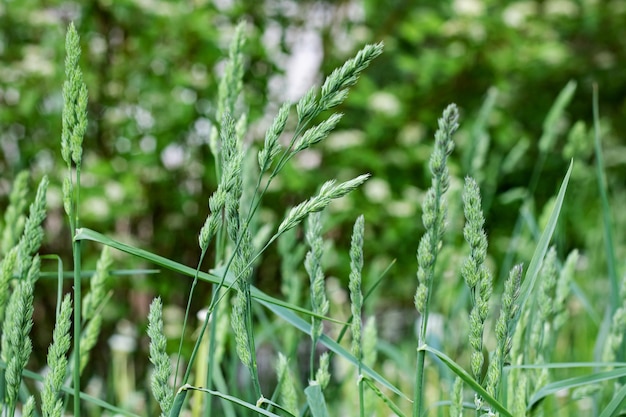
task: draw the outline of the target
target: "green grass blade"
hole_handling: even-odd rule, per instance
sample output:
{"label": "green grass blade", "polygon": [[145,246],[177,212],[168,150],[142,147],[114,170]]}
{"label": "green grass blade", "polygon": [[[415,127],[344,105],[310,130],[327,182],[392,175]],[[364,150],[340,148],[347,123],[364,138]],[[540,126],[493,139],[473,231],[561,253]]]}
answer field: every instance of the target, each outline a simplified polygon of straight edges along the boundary
{"label": "green grass blade", "polygon": [[[177,414],[173,414],[178,403],[182,406],[187,393],[190,390],[202,392],[221,398],[230,402],[248,409],[257,413],[257,414],[269,417],[280,417],[280,416],[257,406],[246,402],[236,397],[221,393],[221,392],[204,388],[195,387],[191,385],[187,384],[180,388],[176,396],[172,410],[169,415],[169,417],[178,417],[180,411],[179,407]],[[267,402],[267,400],[262,399],[259,401]]]}
{"label": "green grass blade", "polygon": [[180,414],[189,389],[192,386],[186,384],[180,388],[177,393],[175,397],[170,411],[168,417],[179,417]]}
{"label": "green grass blade", "polygon": [[512,417],[512,414],[500,403],[493,397],[468,373],[449,357],[442,352],[427,345],[423,345],[420,349],[433,354],[437,357],[453,372],[457,375],[498,412],[503,416]]}
{"label": "green grass blade", "polygon": [[519,320],[521,312],[522,312],[526,303],[530,297],[538,277],[541,264],[544,258],[553,235],[560,213],[569,181],[573,166],[573,160],[569,167],[559,191],[558,195],[548,222],[539,240],[532,258],[529,264],[522,284],[520,289],[519,308],[516,316],[511,325],[513,329]]}
{"label": "green grass blade", "polygon": [[[111,276],[145,275],[154,274],[160,273],[162,271],[158,269],[121,269],[117,270],[111,270],[107,272]],[[39,278],[40,279],[57,279],[59,275],[59,272],[41,272]],[[81,279],[89,279],[95,274],[96,270],[86,270],[82,269],[81,272]],[[73,271],[62,271],[61,273],[64,280],[68,280],[73,278]]]}
{"label": "green grass blade", "polygon": [[[196,276],[196,269],[187,266],[155,254],[114,240],[90,229],[85,228],[81,228],[76,230],[75,240],[91,240],[103,244],[146,260],[170,270],[192,277]],[[255,287],[251,287],[252,298],[265,301],[271,304],[279,305],[306,315],[317,317],[321,319],[340,324],[345,324],[344,322],[316,314],[306,309],[287,303],[283,301],[267,295]],[[217,269],[212,273],[198,272],[198,279],[216,284],[222,283],[222,275],[219,273],[224,269]],[[229,287],[233,285],[234,278],[232,274],[227,274],[223,284]]]}
{"label": "green grass blade", "polygon": [[395,403],[376,386],[373,381],[368,378],[363,378],[364,383],[368,386],[368,388],[372,390],[375,394],[378,397],[394,412],[396,416],[401,417],[405,417],[405,415]]}
{"label": "green grass blade", "polygon": [[508,369],[560,369],[583,368],[593,368],[610,367],[617,368],[626,367],[626,362],[567,362],[563,363],[552,363],[532,365],[533,364],[511,365],[505,367]]}
{"label": "green grass blade", "polygon": [[320,385],[315,384],[309,386],[304,390],[309,408],[313,417],[329,417],[328,411],[326,405],[325,399]]}
{"label": "green grass blade", "polygon": [[616,370],[598,372],[591,374],[567,379],[547,384],[536,392],[530,399],[528,403],[527,410],[531,410],[533,406],[546,397],[562,390],[593,384],[608,380],[620,378],[626,376],[626,368],[614,369]]}
{"label": "green grass blade", "polygon": [[619,297],[619,283],[617,271],[617,263],[616,259],[611,214],[608,198],[606,178],[601,144],[598,101],[598,91],[597,84],[593,84],[593,109],[594,131],[594,144],[596,160],[596,172],[602,207],[602,213],[605,249],[611,291],[610,292],[611,310],[612,314],[618,307],[620,302]]}
{"label": "green grass blade", "polygon": [[619,411],[623,410],[626,400],[626,385],[621,387],[621,389],[617,392],[613,398],[601,413],[598,417],[611,417],[616,416]]}

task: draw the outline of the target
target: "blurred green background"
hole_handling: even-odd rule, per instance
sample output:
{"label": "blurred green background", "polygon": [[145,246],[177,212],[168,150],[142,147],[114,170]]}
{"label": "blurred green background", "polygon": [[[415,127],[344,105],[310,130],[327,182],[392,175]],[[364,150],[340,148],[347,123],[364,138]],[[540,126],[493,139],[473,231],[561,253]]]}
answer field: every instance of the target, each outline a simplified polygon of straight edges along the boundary
{"label": "blurred green background", "polygon": [[[576,163],[555,241],[561,260],[574,247],[582,252],[579,284],[592,300],[601,300],[608,292],[599,198],[594,163],[592,125],[592,85],[598,84],[606,175],[613,209],[617,259],[626,259],[626,143],[622,133],[626,128],[626,4],[623,0],[451,1],[310,1],[96,0],[83,2],[22,0],[0,2],[0,207],[5,207],[12,178],[21,170],[30,170],[36,180],[44,174],[51,176],[45,253],[57,253],[70,266],[70,238],[61,202],[61,181],[66,172],[60,156],[60,140],[65,29],[74,20],[84,49],[81,63],[89,90],[89,126],[85,140],[80,213],[82,225],[194,267],[198,258],[197,234],[206,217],[208,198],[217,185],[208,140],[214,117],[218,81],[235,25],[242,19],[249,23],[244,95],[237,108],[249,114],[248,144],[257,147],[281,102],[294,101],[364,45],[383,40],[386,51],[368,69],[339,110],[346,115],[330,138],[293,161],[264,199],[261,222],[277,226],[287,208],[309,197],[324,180],[370,172],[374,177],[361,189],[331,207],[327,236],[335,242],[328,258],[328,273],[347,283],[347,251],[353,220],[363,212],[366,221],[365,274],[373,278],[394,259],[398,259],[378,294],[382,308],[412,308],[416,268],[415,253],[422,231],[420,203],[430,183],[427,164],[439,115],[447,104],[457,102],[463,114],[451,163],[452,176],[447,241],[452,244],[442,253],[448,266],[437,294],[441,311],[453,310],[461,287],[457,262],[464,254],[460,190],[465,174],[477,177],[483,193],[490,258],[497,289],[512,262],[529,260],[550,198],[555,194],[572,157]],[[154,276],[117,278],[112,324],[121,317],[145,317],[153,293],[165,294],[169,303],[185,303],[188,280],[165,273]],[[559,93],[572,80],[578,87],[563,116],[549,126],[554,135],[540,150],[545,118]],[[267,292],[277,293],[280,281],[276,249],[272,247],[256,271],[256,284]],[[144,267],[129,257],[117,254],[116,268]],[[86,266],[95,264],[99,248],[86,245]],[[52,312],[56,299],[37,299]],[[517,225],[521,238],[515,247],[510,240]],[[527,204],[520,222],[518,216],[525,200]],[[206,299],[195,297],[199,308]]]}

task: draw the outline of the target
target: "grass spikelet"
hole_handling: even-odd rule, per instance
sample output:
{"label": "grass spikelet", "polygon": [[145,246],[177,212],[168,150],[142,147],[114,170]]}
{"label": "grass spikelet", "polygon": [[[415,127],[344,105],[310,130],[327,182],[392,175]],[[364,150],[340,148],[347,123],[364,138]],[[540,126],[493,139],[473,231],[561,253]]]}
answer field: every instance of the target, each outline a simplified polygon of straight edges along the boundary
{"label": "grass spikelet", "polygon": [[162,307],[161,299],[158,297],[153,300],[150,306],[149,316],[148,335],[150,339],[150,361],[156,367],[151,378],[151,388],[154,396],[161,408],[161,416],[164,417],[168,415],[172,407],[174,396],[173,390],[169,385],[169,379],[171,371],[171,366],[169,358],[166,351],[166,346],[167,342],[163,332]]}
{"label": "grass spikelet", "polygon": [[[444,110],[442,118],[438,121],[439,127],[435,135],[435,145],[429,164],[432,177],[432,185],[427,192],[423,205],[422,220],[426,231],[419,244],[417,253],[418,269],[417,273],[418,285],[415,297],[415,305],[421,316],[421,321],[418,344],[422,345],[426,343],[426,332],[428,320],[428,308],[434,275],[436,259],[439,252],[446,219],[446,209],[444,195],[449,185],[449,177],[447,165],[447,159],[455,146],[451,136],[458,128],[458,110],[455,104],[451,104]],[[417,355],[417,368],[414,392],[414,417],[421,416],[424,405],[423,400],[424,369],[425,351],[419,349]]]}
{"label": "grass spikelet", "polygon": [[17,264],[17,257],[19,253],[19,247],[15,245],[8,253],[2,261],[0,261],[0,323],[4,323],[5,313],[10,293],[9,290],[9,283],[12,277]]}
{"label": "grass spikelet", "polygon": [[62,114],[62,138],[61,136],[62,157],[70,168],[72,160],[79,168],[81,164],[82,154],[82,143],[87,125],[87,89],[83,79],[83,75],[78,63],[81,53],[79,42],[79,36],[75,28],[73,23],[70,23],[66,36],[65,81],[63,87],[63,96],[64,104]]}
{"label": "grass spikelet", "polygon": [[355,57],[348,60],[339,68],[334,70],[326,79],[321,89],[320,107],[322,111],[336,106],[342,103],[345,99],[347,95],[347,89],[356,83],[361,72],[367,68],[373,59],[380,55],[383,50],[383,43],[369,44],[359,51]]}
{"label": "grass spikelet", "polygon": [[294,145],[292,152],[296,153],[306,149],[318,143],[327,137],[341,119],[343,115],[340,113],[334,113],[329,118],[307,130],[303,135],[298,138]]}
{"label": "grass spikelet", "polygon": [[322,210],[329,205],[332,200],[340,198],[349,193],[364,183],[371,175],[365,174],[335,186],[335,180],[330,180],[323,184],[318,195],[312,197],[306,201],[292,208],[286,217],[280,225],[276,234],[278,236],[299,224],[305,217],[311,213],[318,212]]}
{"label": "grass spikelet", "polygon": [[99,259],[96,265],[96,271],[90,281],[91,285],[89,293],[85,297],[83,301],[83,316],[84,320],[91,320],[95,315],[97,310],[105,298],[109,279],[109,270],[112,263],[112,259],[110,255],[110,251],[108,246],[104,246]]}
{"label": "grass spikelet", "polygon": [[354,225],[352,234],[350,254],[351,265],[349,280],[349,286],[351,303],[352,321],[351,325],[352,335],[352,353],[360,362],[363,356],[362,347],[361,332],[362,322],[361,317],[363,302],[363,297],[361,287],[363,260],[364,217],[361,214],[357,219]]}
{"label": "grass spikelet", "polygon": [[464,210],[466,221],[464,229],[464,236],[470,247],[470,253],[463,265],[461,273],[469,289],[473,307],[470,314],[469,342],[472,349],[470,363],[472,373],[476,381],[480,383],[482,378],[481,373],[484,360],[483,353],[483,336],[485,323],[489,310],[489,300],[492,293],[491,274],[484,264],[487,253],[487,237],[483,228],[484,222],[479,187],[473,178],[467,177],[463,194]]}
{"label": "grass spikelet", "polygon": [[61,417],[63,409],[63,398],[60,394],[66,374],[68,360],[66,356],[70,346],[70,332],[72,309],[72,303],[70,295],[68,293],[64,298],[60,309],[60,313],[57,318],[53,334],[53,341],[48,350],[47,363],[50,371],[46,376],[44,380],[44,386],[42,394],[42,413],[43,417]]}
{"label": "grass spikelet", "polygon": [[[325,285],[325,276],[321,264],[323,253],[323,240],[321,234],[322,225],[320,212],[310,214],[307,221],[306,240],[310,248],[305,259],[305,267],[310,279],[310,299],[313,312],[319,315],[324,315],[328,312],[329,306],[329,302],[326,296]],[[311,317],[311,336],[312,342],[310,360],[310,369],[311,375],[314,371],[314,360],[317,343],[323,331],[322,320],[316,317]]]}
{"label": "grass spikelet", "polygon": [[231,318],[231,323],[235,337],[236,349],[237,354],[240,360],[246,367],[250,368],[252,364],[252,358],[251,353],[249,350],[250,342],[249,344],[248,333],[246,327],[246,318],[248,314],[247,305],[244,292],[238,291],[233,302],[233,308]]}
{"label": "grass spikelet", "polygon": [[519,307],[518,303],[522,274],[522,265],[516,265],[510,272],[509,276],[505,282],[504,292],[502,298],[502,304],[500,314],[496,323],[495,330],[497,342],[497,346],[487,371],[486,390],[490,395],[495,396],[502,377],[502,369],[506,359],[511,349],[511,340],[514,331],[513,324]]}
{"label": "grass spikelet", "polygon": [[316,95],[315,91],[315,87],[311,87],[305,94],[298,102],[296,106],[296,110],[298,115],[298,124],[305,124],[319,113],[317,105],[315,101]]}
{"label": "grass spikelet", "polygon": [[31,395],[26,402],[22,410],[22,417],[33,417],[35,412],[35,401],[34,396]]}
{"label": "grass spikelet", "polygon": [[463,417],[463,383],[461,377],[456,377],[453,386],[452,394],[451,399],[450,414],[449,412],[450,417]]}
{"label": "grass spikelet", "polygon": [[81,336],[80,343],[81,347],[80,352],[80,373],[82,373],[89,360],[91,350],[93,349],[97,342],[99,337],[102,323],[102,315],[98,314],[91,319],[83,329]]}
{"label": "grass spikelet", "polygon": [[32,343],[29,335],[33,324],[32,320],[33,308],[33,296],[34,284],[39,275],[40,261],[38,254],[33,259],[27,274],[21,277],[8,303],[5,322],[3,323],[2,346],[2,360],[7,364],[5,377],[6,385],[6,399],[9,409],[9,415],[13,417],[15,410],[22,378],[22,373],[24,369],[32,351]]}
{"label": "grass spikelet", "polygon": [[284,103],[279,110],[270,127],[265,134],[264,146],[258,155],[258,162],[261,173],[264,173],[269,167],[274,159],[280,152],[281,146],[278,140],[283,131],[284,131],[291,106],[289,103]]}
{"label": "grass spikelet", "polygon": [[236,102],[243,87],[243,56],[242,51],[246,41],[244,33],[245,27],[245,22],[241,21],[238,25],[235,30],[234,36],[231,42],[229,50],[229,56],[224,73],[224,75],[221,79],[218,89],[218,98],[217,119],[220,123],[224,115],[227,114],[233,115]]}
{"label": "grass spikelet", "polygon": [[15,177],[9,199],[9,203],[4,214],[4,225],[0,225],[3,226],[0,247],[0,254],[6,255],[18,241],[23,231],[26,219],[24,212],[28,204],[27,195],[29,190],[28,183],[29,175],[27,171],[22,171]]}
{"label": "grass spikelet", "polygon": [[[43,238],[43,229],[41,225],[45,219],[46,215],[46,195],[49,183],[48,177],[44,176],[39,184],[34,202],[30,204],[29,215],[25,223],[23,234],[19,241],[19,245],[23,248],[23,254],[27,257],[34,255],[40,248]],[[22,261],[26,257],[21,257]]]}
{"label": "grass spikelet", "polygon": [[330,357],[328,353],[324,352],[320,357],[318,370],[317,370],[314,383],[317,383],[323,390],[327,387],[330,381],[331,375],[329,369],[330,361]]}
{"label": "grass spikelet", "polygon": [[359,51],[355,57],[348,60],[341,67],[337,68],[327,77],[322,86],[320,100],[316,103],[316,97],[315,88],[309,89],[305,95],[301,98],[296,107],[297,111],[299,124],[305,124],[325,110],[335,107],[343,102],[348,94],[348,89],[356,83],[361,73],[368,67],[372,60],[381,54],[383,50],[383,43],[369,44]]}
{"label": "grass spikelet", "polygon": [[277,368],[278,385],[280,389],[280,395],[283,409],[294,415],[298,415],[298,404],[297,393],[295,389],[296,383],[289,369],[287,358],[282,353],[278,353]]}

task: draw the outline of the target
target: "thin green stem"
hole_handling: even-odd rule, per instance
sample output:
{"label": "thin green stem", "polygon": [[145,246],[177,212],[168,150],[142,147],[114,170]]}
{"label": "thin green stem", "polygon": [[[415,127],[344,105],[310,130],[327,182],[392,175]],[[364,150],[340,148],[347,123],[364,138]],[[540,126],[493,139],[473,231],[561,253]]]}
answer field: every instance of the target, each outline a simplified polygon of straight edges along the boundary
{"label": "thin green stem", "polygon": [[[190,290],[186,308],[184,317],[183,326],[181,332],[181,337],[178,350],[177,356],[177,360],[174,374],[175,376],[174,386],[177,386],[177,381],[178,373],[180,362],[182,355],[182,349],[185,332],[187,326],[188,318],[191,306],[191,302],[193,297],[194,290],[197,284],[199,271],[205,255],[207,251],[203,251],[201,254],[193,281]],[[183,384],[187,383],[186,379]],[[189,367],[191,369],[191,362]]]}
{"label": "thin green stem", "polygon": [[361,358],[359,358],[358,373],[358,381],[359,397],[359,401],[360,417],[365,417],[364,391],[364,383],[362,375]]}
{"label": "thin green stem", "polygon": [[246,311],[246,330],[248,334],[249,348],[251,355],[251,368],[253,384],[255,391],[257,399],[259,399],[262,397],[262,393],[259,380],[255,345],[252,318],[252,308],[250,291],[249,286],[245,293],[246,303],[247,304]]}
{"label": "thin green stem", "polygon": [[[74,353],[73,376],[74,398],[74,416],[80,417],[81,413],[80,406],[80,351],[81,331],[82,321],[81,316],[82,312],[81,275],[81,241],[73,240],[72,248],[73,252],[74,268]],[[73,220],[72,237],[75,233],[76,229],[79,225],[79,221],[78,210],[80,198],[80,166],[76,166],[76,173],[75,199],[73,212],[71,217]]]}

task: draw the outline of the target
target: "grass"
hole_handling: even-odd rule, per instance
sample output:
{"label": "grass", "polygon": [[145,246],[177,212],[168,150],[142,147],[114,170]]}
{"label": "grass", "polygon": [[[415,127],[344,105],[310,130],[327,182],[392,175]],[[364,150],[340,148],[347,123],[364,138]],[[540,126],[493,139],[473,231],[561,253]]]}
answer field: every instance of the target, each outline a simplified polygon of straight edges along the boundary
{"label": "grass", "polygon": [[[500,297],[488,266],[488,248],[479,183],[468,175],[463,190],[465,247],[446,247],[448,193],[451,177],[446,161],[454,149],[454,134],[460,125],[458,107],[452,103],[442,113],[429,166],[433,181],[422,204],[422,222],[426,231],[418,246],[414,304],[419,313],[418,340],[407,339],[399,349],[379,340],[369,301],[393,273],[392,265],[367,286],[363,281],[368,255],[363,252],[363,240],[368,238],[366,219],[362,216],[355,220],[351,243],[349,289],[334,288],[323,267],[328,247],[324,227],[328,205],[356,190],[370,177],[366,172],[342,183],[332,179],[321,184],[318,193],[287,211],[283,221],[267,235],[260,233],[258,213],[267,189],[294,156],[324,140],[342,118],[340,113],[325,114],[340,105],[363,71],[383,50],[383,44],[368,45],[328,76],[319,90],[312,88],[294,105],[283,104],[266,134],[260,151],[243,143],[248,120],[238,107],[243,84],[245,29],[242,23],[235,32],[217,100],[216,124],[210,142],[219,184],[208,200],[210,211],[198,235],[199,260],[195,269],[126,243],[80,225],[80,193],[84,136],[87,124],[87,92],[78,63],[80,52],[78,35],[72,24],[68,29],[61,152],[68,171],[63,186],[63,202],[72,234],[74,294],[62,294],[64,273],[60,259],[40,255],[48,178],[43,177],[27,217],[28,174],[17,175],[4,218],[0,272],[0,317],[2,324],[0,395],[3,416],[28,415],[138,415],[125,404],[115,405],[82,392],[85,382],[82,374],[102,327],[103,308],[109,301],[115,275],[134,271],[113,271],[112,248],[191,278],[178,349],[173,357],[164,330],[163,304],[158,296],[151,305],[149,315],[150,361],[154,367],[150,387],[157,403],[140,411],[152,416],[157,405],[162,416],[261,415],[269,416],[390,415],[504,415],[617,415],[626,399],[623,331],[626,327],[626,290],[619,280],[611,224],[611,210],[604,179],[596,94],[594,101],[596,155],[612,296],[598,340],[604,355],[589,362],[557,362],[554,353],[563,342],[558,332],[570,318],[566,304],[571,298],[578,251],[561,261],[552,245],[574,165],[573,160],[542,220],[523,214],[541,229],[535,238],[523,235],[517,226],[511,240],[533,246],[532,258],[510,268]],[[41,260],[56,259],[58,266],[57,320],[48,355],[49,372],[44,377],[27,369],[32,343],[33,289],[40,275]],[[437,298],[433,297],[451,266],[442,261],[444,250],[457,251],[464,260],[458,280],[466,284],[470,307],[459,301],[463,317],[448,317],[441,330],[460,333],[436,335]],[[282,257],[283,300],[254,286],[254,269],[271,245],[278,245]],[[554,141],[554,127],[574,92],[575,84],[567,84],[546,119],[537,176]],[[199,285],[211,285],[212,291],[196,333],[190,339],[187,329],[193,323],[192,300]],[[81,257],[84,241],[94,241],[104,248],[95,271],[83,271]],[[474,129],[478,138],[494,100],[491,94]],[[479,178],[481,148],[466,163]],[[272,383],[265,368],[274,356],[278,358]],[[304,297],[303,270],[309,275],[309,295]],[[81,292],[85,273],[90,276],[89,293]],[[457,352],[445,343],[455,337],[462,349]],[[298,240],[294,230],[304,229],[305,243]],[[204,259],[213,247],[215,259]],[[580,405],[591,401],[591,412]],[[206,271],[201,266],[208,261],[213,266]],[[186,343],[193,347],[184,355]]]}

